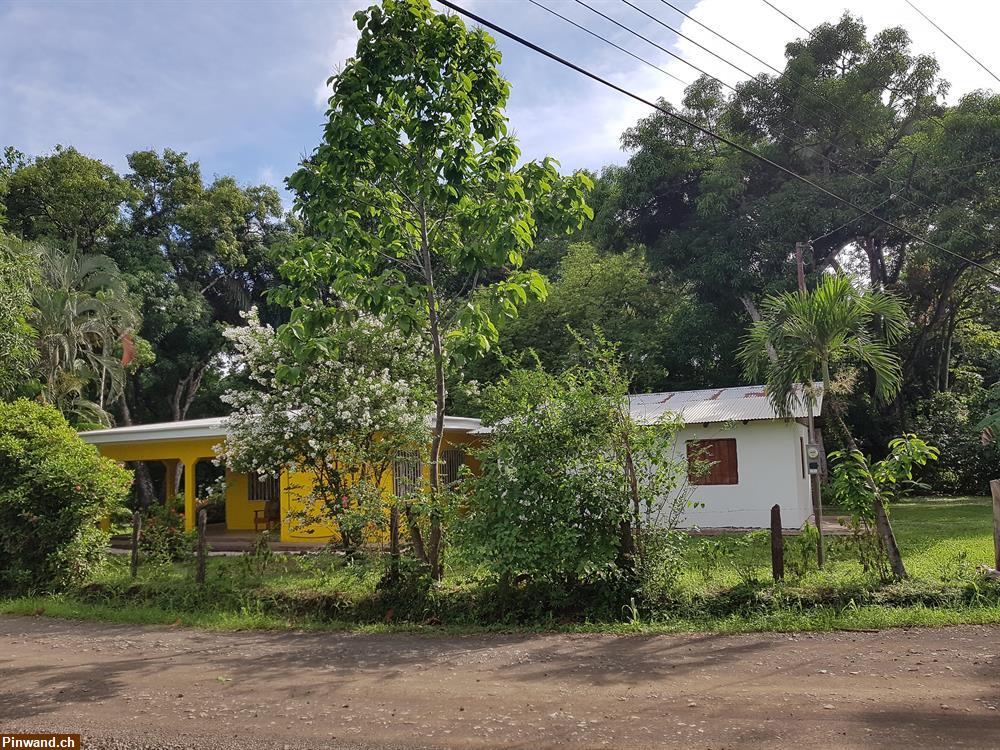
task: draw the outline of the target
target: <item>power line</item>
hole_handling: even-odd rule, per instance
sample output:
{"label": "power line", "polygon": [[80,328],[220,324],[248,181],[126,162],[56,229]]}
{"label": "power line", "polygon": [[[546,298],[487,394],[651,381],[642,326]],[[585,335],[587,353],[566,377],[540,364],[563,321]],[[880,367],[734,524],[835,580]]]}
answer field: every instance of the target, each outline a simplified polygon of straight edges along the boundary
{"label": "power line", "polygon": [[[738,94],[737,89],[731,85],[697,67],[685,59],[675,54],[626,25],[597,10],[582,0],[574,0],[579,4],[601,17],[684,63],[719,83],[721,85]],[[703,49],[746,75],[750,74],[714,52],[685,36],[675,29],[637,7],[627,0],[621,1],[671,31],[691,41]],[[865,175],[856,171],[821,152],[816,151],[816,155],[830,163],[844,170],[865,182],[881,190],[877,182]],[[940,206],[930,196],[923,195],[929,200],[930,206],[923,206],[897,192],[893,192],[889,198],[900,197],[904,202],[920,211],[930,208],[941,210]],[[535,0],[529,0],[534,4],[546,10],[567,22],[603,40],[608,41],[585,27],[546,7]],[[783,115],[778,115],[783,120],[805,130],[804,126],[793,118]],[[631,56],[641,60],[652,68],[665,72],[663,69],[627,51]],[[867,209],[871,211],[887,203],[889,199],[886,199]],[[821,94],[824,101],[841,111],[845,111]],[[781,94],[772,81],[768,83],[776,93]],[[864,216],[859,216],[846,223],[846,227]],[[843,227],[824,235],[821,239],[834,233]],[[792,81],[800,90],[803,84]],[[905,148],[915,159],[917,155]],[[892,181],[890,177],[888,188],[892,189]],[[608,42],[617,48],[622,49],[619,45]],[[831,141],[825,141],[830,145],[836,147]],[[948,178],[954,181],[953,177],[947,174]],[[964,228],[960,231],[968,233]],[[785,75],[779,72],[779,76]]]}
{"label": "power line", "polygon": [[762,0],[763,3],[805,32],[812,38],[814,33],[804,26],[789,15],[777,7],[767,0]]}
{"label": "power line", "polygon": [[734,87],[722,81],[708,72],[668,49],[590,5],[583,0],[575,0],[576,3],[586,8],[592,12],[649,44],[705,76],[710,78],[734,92],[738,91]]}
{"label": "power line", "polygon": [[590,79],[660,112],[692,129],[717,140],[811,187],[815,190],[917,241],[927,245],[1000,278],[1000,272],[918,235],[827,189],[817,183],[728,138],[694,122],[560,56],[458,5],[450,0],[436,0],[442,5],[501,35]]}
{"label": "power line", "polygon": [[[622,0],[622,2],[658,24],[690,42],[751,79],[756,79],[754,75],[725,58],[635,5],[629,0]],[[815,153],[821,158],[881,190],[882,189],[875,181],[828,156],[818,151]],[[591,10],[599,15],[669,54],[673,54],[630,28],[594,9],[582,0],[574,0],[579,4]],[[734,87],[709,74],[682,58],[677,58],[724,86],[739,96],[739,91]],[[793,118],[785,115],[778,115],[786,122],[796,126],[804,131],[809,129]],[[761,82],[765,83],[777,94],[788,97],[779,90],[774,82],[761,78]],[[847,112],[821,95],[824,101],[842,112]],[[903,200],[919,209],[925,208],[903,196]],[[803,84],[792,81],[801,91]],[[837,148],[836,144],[828,140],[827,144]],[[784,77],[785,73],[778,71],[779,77]],[[816,110],[810,110],[810,114],[817,115]]]}
{"label": "power line", "polygon": [[[767,0],[760,0],[765,4],[774,10],[795,25],[806,32],[810,38],[815,39],[815,33],[804,26],[789,15],[777,7]],[[933,114],[928,111],[927,117],[944,129],[946,124]],[[832,104],[825,97],[821,97],[826,101]]]}
{"label": "power line", "polygon": [[685,86],[691,85],[663,68],[623,47],[603,36],[580,24],[535,0],[528,0],[534,5],[594,37],[629,55],[633,58],[657,70]]}
{"label": "power line", "polygon": [[957,47],[987,73],[1000,83],[1000,78],[990,69],[936,23],[922,11],[910,0],[904,0],[908,5]]}
{"label": "power line", "polygon": [[[811,245],[829,237],[865,217],[865,214],[860,214],[830,231],[818,237],[808,240],[807,244]],[[869,211],[872,211],[893,200],[897,194],[891,194],[890,196],[874,206],[870,207]]]}
{"label": "power line", "polygon": [[[794,85],[800,91],[804,89],[803,83],[799,81],[790,79],[784,72],[777,69],[762,60],[705,24],[685,13],[666,0],[661,0],[662,3],[676,10],[684,17],[688,18],[715,35],[777,73],[779,78],[784,78]],[[692,43],[750,78],[755,78],[750,73],[735,65],[725,58],[704,46],[667,24],[638,7],[628,0],[622,0],[622,2],[669,30]],[[844,169],[867,183],[879,187],[875,181],[821,153],[817,152],[820,157],[835,165]],[[896,197],[901,197],[903,201],[919,210],[927,208],[894,191],[888,199],[883,200],[868,209],[873,210],[883,205]],[[816,91],[822,100],[844,114],[849,114],[846,110],[830,100],[822,92]],[[776,10],[798,26],[808,32],[811,38],[815,38],[815,34],[768,2],[768,5]],[[989,160],[969,165],[961,165],[951,168],[937,171],[938,173],[954,171],[969,166],[977,166],[981,164],[991,163],[998,160]],[[831,235],[860,219],[863,215],[854,218],[845,224],[817,239],[822,239]],[[937,210],[941,210],[940,204],[920,191],[916,191],[929,200],[930,206]],[[780,116],[786,121],[805,129],[803,125],[793,118]],[[769,84],[770,88],[777,93],[788,97],[776,87],[775,83],[760,79]],[[714,77],[710,76],[724,86],[736,92],[735,88]],[[916,160],[916,154],[900,143],[899,145]],[[608,19],[641,38],[645,38],[623,25]],[[943,127],[944,123],[930,115],[930,117]],[[954,183],[955,179],[950,174],[945,176]],[[832,141],[825,141],[830,145],[836,147]],[[590,7],[579,0],[575,0],[580,4]],[[892,181],[889,177],[889,187],[892,188]],[[810,110],[811,114],[816,115],[815,110]],[[597,12],[603,17],[608,18],[604,14]],[[913,186],[908,186],[911,191]],[[963,228],[962,231],[969,232]]]}
{"label": "power line", "polygon": [[[575,0],[575,2],[601,17],[697,71],[738,95],[738,89],[715,76],[626,25],[591,6],[583,0]],[[881,191],[883,189],[876,181],[817,150],[815,154],[829,163],[851,174]],[[534,0],[529,1],[598,38],[603,38],[577,23],[572,21]],[[628,0],[621,1],[675,33],[682,34],[634,5]],[[748,76],[753,76],[724,58],[699,44],[698,46]],[[803,130],[809,129],[789,116],[779,115],[782,120]],[[662,72],[667,72],[650,62],[628,52],[633,57]],[[904,201],[921,211],[926,208],[903,196]],[[780,93],[771,82],[771,87],[776,93]],[[619,45],[608,42],[617,48],[622,49]],[[824,141],[830,145],[836,147],[831,141]]]}
{"label": "power line", "polygon": [[[671,31],[679,37],[688,41],[695,45],[699,48],[751,79],[755,79],[755,75],[747,71],[720,55],[662,21],[628,0],[620,0],[625,4],[632,8],[661,26]],[[580,0],[577,0],[578,4],[587,5]]]}
{"label": "power line", "polygon": [[724,41],[733,47],[779,75],[780,78],[786,76],[781,70],[771,65],[743,47],[734,42],[679,8],[675,5],[667,0],[659,0],[664,4]]}
{"label": "power line", "polygon": [[953,167],[943,168],[935,168],[931,171],[937,172],[935,173],[956,171],[962,169],[976,167],[993,164],[1000,162],[1000,157],[987,160],[959,165]]}

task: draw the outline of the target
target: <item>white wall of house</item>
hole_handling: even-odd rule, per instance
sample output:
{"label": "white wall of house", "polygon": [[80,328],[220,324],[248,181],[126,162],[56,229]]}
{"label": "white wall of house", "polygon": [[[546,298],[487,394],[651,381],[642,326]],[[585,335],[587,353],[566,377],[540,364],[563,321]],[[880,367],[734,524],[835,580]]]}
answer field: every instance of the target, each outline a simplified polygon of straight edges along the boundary
{"label": "white wall of house", "polygon": [[782,525],[786,528],[800,528],[812,515],[811,500],[808,477],[803,475],[803,447],[807,440],[807,428],[794,421],[773,420],[686,426],[679,431],[675,454],[684,458],[686,441],[730,438],[735,439],[738,470],[738,484],[692,486],[691,501],[705,504],[700,508],[687,508],[681,523],[684,527],[697,526],[703,528],[767,528],[770,524],[770,509],[776,503],[781,506]]}

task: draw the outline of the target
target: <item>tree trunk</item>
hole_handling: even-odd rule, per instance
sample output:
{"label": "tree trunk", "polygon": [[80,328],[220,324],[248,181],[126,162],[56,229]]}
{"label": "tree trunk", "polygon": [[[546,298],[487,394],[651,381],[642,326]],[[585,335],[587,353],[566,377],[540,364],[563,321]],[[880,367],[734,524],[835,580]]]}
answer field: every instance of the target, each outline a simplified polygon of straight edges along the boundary
{"label": "tree trunk", "polygon": [[[137,461],[135,465],[135,485],[140,508],[148,508],[156,501],[156,497],[148,467],[144,461]],[[133,422],[126,394],[123,392],[119,401],[122,417],[122,421],[125,426],[132,426]]]}
{"label": "tree trunk", "polygon": [[393,581],[398,580],[400,569],[399,517],[398,501],[393,503],[390,512],[389,530],[390,554],[390,576]]}
{"label": "tree trunk", "polygon": [[943,390],[946,391],[950,390],[950,363],[955,330],[957,323],[957,309],[953,308],[951,314],[946,336],[946,342],[942,371]]}
{"label": "tree trunk", "polygon": [[[641,500],[639,492],[638,482],[631,445],[627,430],[623,430],[622,440],[624,451],[624,468],[632,503],[633,523],[623,523],[621,531],[621,549],[623,560],[627,569],[632,567],[631,559],[638,553],[641,559],[642,553],[642,548],[640,536],[641,530]],[[629,415],[625,413],[624,418],[629,419]]]}
{"label": "tree trunk", "polygon": [[430,452],[430,471],[431,511],[427,558],[433,579],[440,580],[443,576],[442,546],[443,534],[440,501],[440,456],[443,442],[446,399],[447,395],[444,368],[444,358],[439,313],[436,296],[426,217],[421,210],[421,263],[427,289],[428,321],[435,375],[435,419]]}
{"label": "tree trunk", "polygon": [[204,375],[208,368],[208,363],[200,363],[191,367],[186,377],[177,383],[172,401],[172,412],[174,421],[180,421],[185,420],[189,409],[199,390]]}
{"label": "tree trunk", "polygon": [[421,532],[411,504],[405,502],[404,507],[404,514],[406,518],[411,541],[416,559],[423,563],[427,564],[427,556]]}
{"label": "tree trunk", "polygon": [[880,496],[875,493],[874,508],[877,530],[884,546],[894,576],[899,580],[907,577],[905,567],[884,505]]}
{"label": "tree trunk", "polygon": [[[749,295],[742,295],[739,299],[753,322],[757,323],[761,321],[762,317],[751,296]],[[767,352],[770,362],[773,363],[777,361],[777,353],[772,345],[768,342],[767,347]]]}
{"label": "tree trunk", "polygon": [[[876,521],[876,528],[889,560],[893,574],[898,580],[908,577],[905,568],[893,530],[878,490],[869,477],[867,481],[874,498],[874,513]],[[859,450],[847,426],[839,412],[834,408],[830,408],[850,452]]]}
{"label": "tree trunk", "polygon": [[[436,310],[432,308],[431,318],[432,348],[435,365],[435,424],[431,442],[430,461],[431,507],[430,531],[427,555],[427,560],[436,581],[443,577],[443,564],[441,559],[442,545],[442,522],[439,505],[441,501],[440,492],[440,457],[443,440],[446,391],[441,343]],[[433,293],[428,296],[433,300]]]}

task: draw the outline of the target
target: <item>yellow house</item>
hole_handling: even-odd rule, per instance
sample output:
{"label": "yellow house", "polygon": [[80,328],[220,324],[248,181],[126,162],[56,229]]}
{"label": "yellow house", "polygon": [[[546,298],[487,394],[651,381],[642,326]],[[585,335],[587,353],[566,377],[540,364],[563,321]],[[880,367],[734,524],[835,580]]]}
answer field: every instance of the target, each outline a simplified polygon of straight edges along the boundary
{"label": "yellow house", "polygon": [[[103,456],[125,462],[162,462],[165,468],[164,487],[176,486],[178,474],[182,474],[185,528],[190,531],[195,525],[197,496],[196,467],[200,461],[212,461],[217,455],[215,447],[223,442],[226,435],[224,418],[202,419],[114,428],[81,433],[81,438],[97,447]],[[253,531],[258,528],[267,503],[278,501],[280,509],[280,542],[327,542],[331,535],[316,524],[310,528],[291,519],[304,508],[301,498],[310,481],[309,476],[281,474],[277,481],[231,472],[226,468],[225,530],[230,532]],[[480,424],[479,419],[448,416],[445,420],[445,440],[442,456],[442,471],[447,479],[453,479],[462,464],[476,470],[476,462],[465,450],[476,442]],[[410,461],[399,461],[394,468],[392,481],[396,485],[408,484],[428,469]]]}

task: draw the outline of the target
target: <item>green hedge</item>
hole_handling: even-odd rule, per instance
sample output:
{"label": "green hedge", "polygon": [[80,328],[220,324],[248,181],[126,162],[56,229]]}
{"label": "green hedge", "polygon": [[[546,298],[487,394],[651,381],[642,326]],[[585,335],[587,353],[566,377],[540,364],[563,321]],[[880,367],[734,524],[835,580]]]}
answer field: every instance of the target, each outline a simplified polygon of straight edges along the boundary
{"label": "green hedge", "polygon": [[108,535],[99,528],[100,521],[114,513],[122,505],[131,483],[131,473],[112,461],[100,456],[94,447],[84,442],[55,408],[22,398],[12,403],[0,403],[0,594],[51,591],[82,580],[107,555]]}

